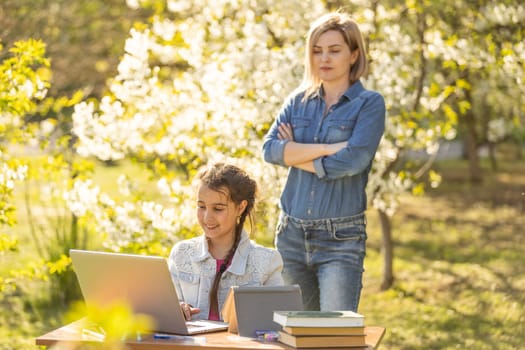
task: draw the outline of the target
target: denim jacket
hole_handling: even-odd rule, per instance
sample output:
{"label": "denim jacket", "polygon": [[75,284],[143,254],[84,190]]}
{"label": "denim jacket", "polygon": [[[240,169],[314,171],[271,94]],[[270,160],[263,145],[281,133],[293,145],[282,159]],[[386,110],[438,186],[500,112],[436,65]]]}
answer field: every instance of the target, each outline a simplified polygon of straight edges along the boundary
{"label": "denim jacket", "polygon": [[[170,272],[178,294],[179,300],[201,309],[199,314],[193,315],[193,319],[207,319],[209,312],[209,294],[216,271],[216,260],[209,254],[207,241],[203,235],[179,242],[173,247],[168,260]],[[281,274],[283,262],[280,254],[277,250],[261,246],[250,239],[244,230],[240,241],[229,268],[223,273],[218,293],[219,311],[222,307],[231,286],[284,285]]]}
{"label": "denim jacket", "polygon": [[347,146],[333,155],[318,158],[314,160],[315,174],[290,166],[287,180],[280,199],[281,210],[286,214],[293,217],[306,220],[347,217],[359,214],[365,211],[367,203],[365,188],[368,181],[368,175],[378,146],[385,128],[385,105],[383,97],[375,91],[366,90],[359,80],[347,89],[336,104],[331,107],[327,114],[323,116],[325,108],[322,89],[303,102],[303,92],[290,96],[285,102],[279,114],[265,137],[262,149],[264,160],[273,164],[284,166],[284,148],[288,140],[278,140],[278,125],[285,122],[292,125],[295,143],[325,143],[329,144],[346,141]]}

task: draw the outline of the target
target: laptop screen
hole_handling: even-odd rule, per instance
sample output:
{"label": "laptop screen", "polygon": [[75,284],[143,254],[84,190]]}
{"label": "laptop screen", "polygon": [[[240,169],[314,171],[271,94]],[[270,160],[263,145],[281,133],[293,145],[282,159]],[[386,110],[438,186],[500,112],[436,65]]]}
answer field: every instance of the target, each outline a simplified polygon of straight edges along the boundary
{"label": "laptop screen", "polygon": [[[164,257],[104,252],[71,249],[70,254],[72,261],[86,305],[95,305],[101,307],[117,302],[124,302],[130,306],[134,312],[150,316],[156,322],[154,331],[178,334],[190,334],[183,315],[175,287],[172,281],[167,262]],[[201,333],[212,330],[204,327],[191,327]],[[215,328],[227,329],[226,325],[215,324]]]}

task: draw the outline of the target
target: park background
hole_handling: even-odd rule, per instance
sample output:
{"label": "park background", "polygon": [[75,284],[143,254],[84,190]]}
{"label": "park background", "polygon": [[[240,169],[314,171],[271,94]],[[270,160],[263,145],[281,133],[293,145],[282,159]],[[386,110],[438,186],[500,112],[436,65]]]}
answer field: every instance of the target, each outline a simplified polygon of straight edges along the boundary
{"label": "park background", "polygon": [[[194,218],[192,176],[203,163],[222,159],[242,166],[257,178],[261,191],[253,239],[271,247],[279,194],[287,170],[264,163],[260,153],[262,138],[287,94],[301,81],[304,36],[311,21],[330,10],[341,9],[352,14],[363,29],[372,67],[364,85],[383,94],[387,105],[387,128],[375,160],[369,184],[368,246],[360,311],[369,324],[388,328],[381,349],[520,349],[525,342],[525,244],[523,235],[525,202],[524,126],[525,6],[519,1],[310,1],[283,1],[41,0],[2,0],[0,8],[0,349],[34,349],[34,338],[81,314],[74,302],[82,299],[67,255],[70,248],[85,248],[166,256],[174,242],[200,233]],[[104,310],[108,330],[128,332],[133,320],[122,322],[123,310]]]}

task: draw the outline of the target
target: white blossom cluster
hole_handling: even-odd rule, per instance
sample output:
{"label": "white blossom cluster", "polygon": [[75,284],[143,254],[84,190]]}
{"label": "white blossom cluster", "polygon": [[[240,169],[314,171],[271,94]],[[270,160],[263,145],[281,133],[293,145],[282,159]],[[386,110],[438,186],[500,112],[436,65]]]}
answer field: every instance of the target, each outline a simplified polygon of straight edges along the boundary
{"label": "white blossom cluster", "polygon": [[[133,29],[125,47],[125,53],[118,67],[118,74],[110,85],[111,94],[101,100],[98,107],[93,103],[81,103],[75,106],[73,132],[79,137],[78,152],[84,156],[94,156],[104,160],[119,160],[130,154],[141,154],[160,157],[198,158],[203,162],[226,159],[237,151],[247,154],[247,158],[230,157],[229,161],[237,163],[255,176],[267,200],[276,205],[284,170],[263,163],[260,156],[261,140],[260,134],[264,124],[272,121],[285,97],[298,83],[302,74],[303,40],[310,21],[317,17],[323,9],[322,4],[316,1],[263,1],[254,6],[248,1],[215,1],[212,6],[206,1],[170,1],[167,6],[171,11],[188,13],[187,20],[174,21],[156,16],[150,28],[141,32]],[[118,235],[130,239],[137,228],[137,218],[146,218],[142,203],[129,203],[119,206],[118,213],[130,219],[124,220],[111,219],[118,225],[112,227],[102,214],[95,215],[101,232],[107,232],[115,240]],[[176,214],[192,213],[192,202],[189,198],[186,181],[161,179],[159,185],[173,205],[177,205]],[[154,226],[174,236],[182,225],[190,228],[194,220],[184,220],[173,214],[170,224]],[[179,63],[188,64],[188,70],[172,72],[166,78],[164,65],[173,65]],[[150,206],[148,213],[171,213],[157,206]],[[69,204],[75,209],[75,201],[82,201],[82,196],[70,195]],[[173,40],[181,40],[182,44],[164,44]],[[162,63],[158,66],[150,66],[152,61]],[[141,4],[129,2],[133,7]],[[150,222],[166,222],[159,219]]]}
{"label": "white blossom cluster", "polygon": [[502,25],[523,23],[525,20],[525,4],[516,4],[512,5],[499,2],[489,3],[483,6],[480,10],[480,15],[478,20],[475,24],[479,30],[494,24]]}
{"label": "white blossom cluster", "polygon": [[490,142],[494,142],[494,143],[502,139],[507,135],[508,131],[511,128],[506,124],[508,124],[506,120],[502,118],[497,118],[499,119],[494,119],[490,120],[488,124],[488,128],[487,137]]}
{"label": "white blossom cluster", "polygon": [[22,181],[25,177],[27,173],[27,166],[20,166],[12,167],[5,163],[4,162],[0,168],[0,187],[10,190],[14,190],[15,182]]}
{"label": "white blossom cluster", "polygon": [[[8,220],[9,213],[6,210],[10,207],[3,204],[12,202],[12,194],[15,187],[16,182],[24,180],[27,174],[27,166],[19,165],[21,166],[16,166],[10,165],[6,163],[2,163],[0,167],[0,225],[5,224]],[[0,149],[0,159],[2,158],[3,154]]]}
{"label": "white blossom cluster", "polygon": [[[2,97],[8,106],[11,104],[11,101],[19,101],[19,103],[22,107],[19,113],[0,110],[0,124],[2,127],[2,131],[8,138],[10,130],[20,131],[25,128],[25,123],[23,119],[23,114],[30,105],[32,100],[40,100],[46,97],[48,91],[47,86],[47,82],[42,80],[39,76],[36,76],[32,79],[25,79],[19,83],[20,78],[13,77],[14,72],[8,70],[3,72],[8,80],[11,80],[12,85],[8,86],[6,91],[0,91],[2,93]],[[32,136],[28,134],[27,137]]]}
{"label": "white blossom cluster", "polygon": [[[119,66],[119,73],[110,86],[113,96],[102,99],[98,112],[93,104],[82,103],[75,107],[74,130],[80,141],[78,150],[83,156],[93,155],[103,159],[118,159],[142,152],[162,157],[171,154],[182,156],[191,154],[208,161],[226,160],[238,164],[256,177],[268,207],[277,210],[278,197],[285,177],[284,169],[264,164],[260,156],[261,137],[256,133],[262,131],[262,125],[271,123],[285,97],[299,82],[302,72],[304,37],[310,22],[324,10],[320,1],[269,1],[254,7],[248,2],[215,2],[213,7],[204,1],[171,1],[168,6],[172,11],[191,12],[188,20],[175,22],[156,17],[151,29],[142,32],[132,31],[126,45],[126,52]],[[400,111],[412,102],[409,94],[411,81],[397,78],[401,69],[411,70],[404,60],[412,55],[414,45],[396,23],[386,29],[393,40],[401,43],[394,52],[390,43],[379,43],[371,48],[370,54],[375,62],[389,62],[376,66],[369,78],[370,87],[377,86],[386,97],[389,108]],[[101,232],[107,232],[111,241],[119,247],[132,238],[139,228],[143,231],[142,240],[152,231],[139,226],[140,218],[146,218],[142,203],[127,202],[112,211],[127,219],[108,218],[100,213],[94,215]],[[159,186],[177,208],[177,213],[189,213],[185,221],[175,216],[167,225],[156,225],[175,237],[182,224],[191,228],[192,201],[183,181],[160,179]],[[375,196],[374,205],[390,213],[395,212],[395,195],[410,186],[404,181],[395,181],[396,173],[385,180],[379,171],[370,187],[391,192],[391,196]],[[162,67],[149,67],[152,56],[162,63],[186,62],[191,68],[174,75],[170,83],[160,78]],[[377,158],[378,168],[386,168],[399,145],[383,142]],[[399,135],[407,132],[391,123],[391,138],[403,140]],[[184,45],[161,45],[160,42],[172,39],[176,35],[183,39]],[[167,211],[157,203],[149,213],[162,213]],[[227,156],[241,150],[250,156],[241,158]],[[281,46],[269,46],[268,43],[282,41]],[[403,143],[412,138],[408,134]],[[392,15],[383,10],[385,16]],[[267,225],[273,227],[274,221]]]}
{"label": "white blossom cluster", "polygon": [[[403,168],[401,171],[389,170],[391,164],[404,156],[405,150],[422,150],[430,156],[436,154],[439,148],[439,140],[455,138],[456,130],[438,122],[430,122],[430,118],[423,118],[419,124],[413,121],[411,127],[407,127],[406,115],[411,113],[417,94],[414,84],[418,67],[422,64],[418,60],[420,48],[430,58],[435,45],[445,45],[442,40],[438,44],[433,41],[431,31],[427,40],[427,47],[423,47],[403,28],[398,19],[398,11],[388,10],[379,3],[375,19],[381,22],[380,32],[373,33],[379,38],[370,42],[369,54],[373,63],[370,74],[366,80],[366,85],[379,91],[384,96],[388,112],[387,116],[385,133],[375,157],[367,188],[367,194],[373,207],[382,211],[391,216],[397,211],[399,195],[410,190],[416,184],[417,176],[412,169]],[[428,80],[425,84],[419,97],[420,113],[432,114],[437,112],[447,97],[443,91],[437,94],[431,92],[430,84],[433,80]],[[361,18],[369,20],[370,25],[363,27],[368,31],[374,31],[372,24],[373,19],[371,11],[364,10]],[[439,82],[440,76],[436,74],[433,79]]]}
{"label": "white blossom cluster", "polygon": [[[237,164],[255,176],[261,189],[261,199],[268,207],[270,220],[268,227],[273,227],[279,194],[286,176],[285,169],[264,163],[260,154],[263,132],[274,119],[284,99],[298,84],[301,78],[305,34],[311,22],[325,11],[323,2],[314,0],[268,0],[255,2],[250,0],[167,0],[167,8],[172,16],[156,16],[147,29],[131,31],[117,74],[109,85],[110,93],[97,103],[81,103],[75,106],[73,131],[78,138],[78,152],[84,156],[95,156],[104,160],[117,160],[132,155],[147,158],[175,159],[192,167],[210,161],[226,161]],[[390,215],[396,212],[398,195],[416,185],[417,177],[410,169],[390,170],[390,165],[404,155],[403,151],[411,149],[423,150],[430,155],[437,153],[440,138],[455,138],[455,129],[435,117],[448,95],[444,92],[447,82],[437,73],[426,78],[418,101],[419,109],[413,109],[419,94],[414,83],[421,67],[419,49],[429,61],[435,59],[448,60],[475,68],[493,63],[495,58],[486,52],[479,53],[465,38],[447,37],[437,29],[426,30],[423,47],[399,20],[399,11],[377,4],[375,13],[367,0],[350,1],[360,9],[352,14],[359,22],[365,35],[374,35],[368,46],[372,64],[370,74],[366,78],[365,85],[382,93],[385,98],[388,112],[386,132],[376,156],[367,191],[372,205]],[[158,191],[167,199],[160,203],[149,201],[125,201],[119,204],[103,196],[91,183],[77,182],[67,197],[70,207],[80,215],[91,215],[100,232],[107,233],[111,245],[118,248],[139,237],[143,241],[152,239],[160,230],[175,240],[181,230],[188,230],[195,225],[193,189],[187,179],[162,177],[157,181]],[[512,55],[502,66],[520,72],[516,59]],[[148,0],[126,0],[130,7],[137,8],[146,4]],[[501,17],[504,21],[522,18],[519,7],[514,15]],[[495,7],[482,9],[488,13],[507,12]],[[436,92],[435,86],[440,84],[442,89]]]}
{"label": "white blossom cluster", "polygon": [[125,200],[119,203],[104,193],[101,193],[99,187],[94,185],[91,180],[75,180],[71,189],[64,192],[63,198],[73,214],[79,217],[87,217],[93,222],[98,233],[107,238],[102,242],[106,247],[116,251],[120,251],[127,248],[131,242],[142,244],[161,238],[169,237],[176,238],[181,228],[195,226],[193,208],[183,207],[168,207],[156,202],[143,200],[135,201],[129,201]]}

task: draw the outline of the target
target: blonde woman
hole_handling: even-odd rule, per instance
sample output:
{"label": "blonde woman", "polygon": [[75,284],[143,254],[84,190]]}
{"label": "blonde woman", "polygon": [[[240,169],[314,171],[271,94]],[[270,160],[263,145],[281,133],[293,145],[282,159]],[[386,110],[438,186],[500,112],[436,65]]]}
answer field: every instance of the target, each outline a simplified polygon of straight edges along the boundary
{"label": "blonde woman", "polygon": [[307,36],[304,77],[301,85],[286,99],[281,110],[264,139],[263,154],[265,161],[289,168],[288,177],[280,199],[281,213],[276,234],[276,246],[284,260],[283,276],[286,284],[300,284],[306,310],[350,310],[357,311],[362,287],[362,277],[367,235],[365,213],[367,202],[365,190],[371,165],[385,127],[385,108],[384,99],[378,92],[367,90],[359,79],[367,72],[367,59],[363,39],[357,23],[344,13],[330,13],[320,18],[312,24]]}

